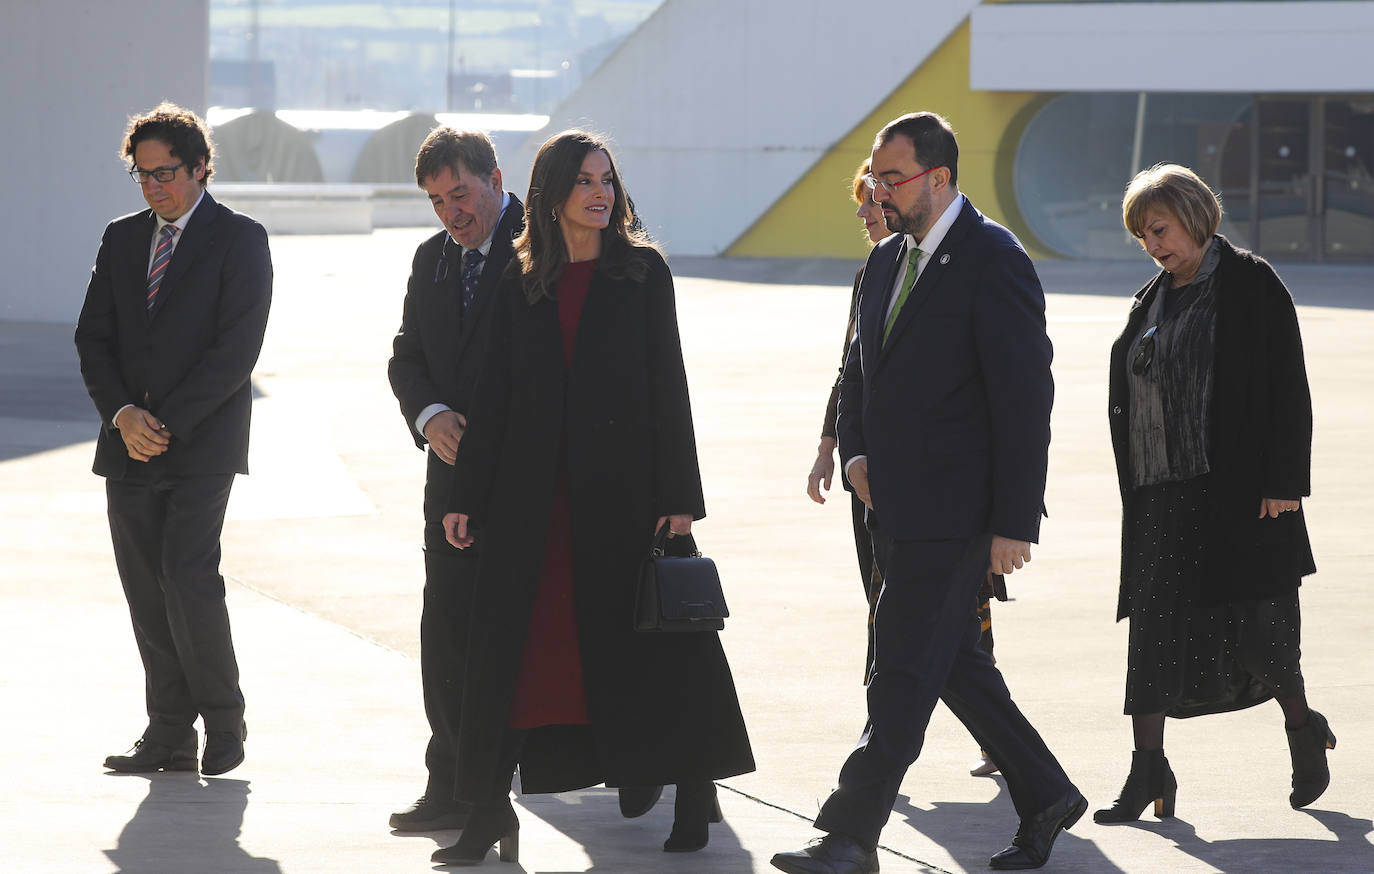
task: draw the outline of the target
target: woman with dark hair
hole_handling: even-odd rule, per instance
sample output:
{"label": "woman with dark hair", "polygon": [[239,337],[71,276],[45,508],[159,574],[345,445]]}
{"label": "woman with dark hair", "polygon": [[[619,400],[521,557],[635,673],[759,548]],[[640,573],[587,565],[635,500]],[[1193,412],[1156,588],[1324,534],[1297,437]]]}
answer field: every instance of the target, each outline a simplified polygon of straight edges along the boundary
{"label": "woman with dark hair", "polygon": [[1330,782],[1325,752],[1337,742],[1323,715],[1308,706],[1300,663],[1299,584],[1315,568],[1301,502],[1309,494],[1313,412],[1293,298],[1269,263],[1216,234],[1223,211],[1216,195],[1191,169],[1163,163],[1136,175],[1125,192],[1122,222],[1162,270],[1136,294],[1125,327],[1110,355],[1109,416],[1123,506],[1121,575],[1117,619],[1130,618],[1124,709],[1132,721],[1135,746],[1128,778],[1115,804],[1094,814],[1096,823],[1134,822],[1153,801],[1156,816],[1173,816],[1177,783],[1163,750],[1165,720],[1238,710],[1275,699],[1282,710],[1292,762],[1292,808],[1315,802]]}
{"label": "woman with dark hair", "polygon": [[662,257],[636,223],[607,144],[585,131],[566,131],[546,141],[535,158],[526,206],[526,226],[497,294],[488,357],[456,460],[446,531],[455,547],[480,549],[462,722],[458,736],[456,794],[476,807],[458,844],[435,852],[435,862],[478,865],[499,840],[503,858],[514,858],[519,824],[508,794],[514,767],[520,765],[522,793],[549,793],[602,784],[622,788],[622,808],[629,816],[648,811],[664,784],[676,784],[675,821],[664,851],[695,851],[708,844],[708,822],[720,820],[714,780],[754,770],[754,762],[728,663],[715,632],[652,634],[632,631],[634,585],[655,533],[667,524],[671,537],[686,537],[704,509],[687,385],[677,327],[672,277]]}

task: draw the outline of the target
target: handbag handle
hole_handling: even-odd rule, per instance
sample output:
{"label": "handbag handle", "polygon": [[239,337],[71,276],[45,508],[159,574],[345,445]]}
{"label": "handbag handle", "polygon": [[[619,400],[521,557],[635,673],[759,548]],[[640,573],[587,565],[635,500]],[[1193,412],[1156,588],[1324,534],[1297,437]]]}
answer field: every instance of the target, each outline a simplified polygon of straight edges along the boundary
{"label": "handbag handle", "polygon": [[[690,558],[699,558],[703,555],[698,548],[691,533],[670,537],[670,523],[666,521],[655,535],[651,544],[650,556],[655,557],[668,556]],[[670,553],[668,547],[671,541],[674,547]]]}

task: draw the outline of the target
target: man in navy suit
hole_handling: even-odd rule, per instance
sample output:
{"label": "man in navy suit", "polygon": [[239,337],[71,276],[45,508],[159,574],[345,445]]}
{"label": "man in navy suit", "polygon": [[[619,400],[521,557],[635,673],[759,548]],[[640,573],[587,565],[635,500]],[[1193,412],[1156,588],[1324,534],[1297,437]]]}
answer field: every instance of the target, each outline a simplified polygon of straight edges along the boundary
{"label": "man in navy suit", "polygon": [[458,550],[447,542],[442,526],[450,474],[485,354],[491,299],[513,252],[512,241],[524,228],[524,206],[517,197],[505,191],[492,142],[484,133],[441,127],[429,133],[416,158],[416,182],[427,194],[444,229],[421,244],[415,254],[388,371],[391,384],[416,446],[428,450],[424,507],[425,580],[421,621],[421,661],[424,704],[432,734],[425,755],[428,777],[425,793],[413,805],[390,816],[390,826],[404,832],[463,828],[470,806],[454,800],[455,752],[473,583],[478,557],[472,550]]}
{"label": "man in navy suit", "polygon": [[847,485],[884,520],[876,550],[885,582],[875,613],[875,667],[868,689],[868,725],[815,822],[828,835],[799,852],[776,854],[773,866],[794,874],[866,874],[878,871],[877,843],[907,769],[918,757],[935,703],[942,699],[1000,766],[1021,822],[1012,845],[990,859],[995,869],[1039,868],[1048,859],[1055,837],[1083,813],[1087,803],[1014,703],[991,657],[978,648],[977,593],[988,571],[1008,575],[1029,561],[1043,511],[1053,387],[1043,292],[1030,260],[1012,233],[982,216],[957,189],[957,144],[952,130],[942,117],[923,111],[890,122],[876,137],[868,182],[893,234],[873,249],[860,288],[858,328],[843,372],[837,431]]}
{"label": "man in navy suit", "polygon": [[244,703],[219,568],[221,531],[234,474],[246,473],[252,396],[250,376],[261,349],[270,306],[273,273],[266,233],[260,224],[217,203],[204,188],[213,173],[212,152],[204,123],[194,113],[167,103],[131,120],[122,150],[150,208],[112,221],[105,229],[75,333],[83,380],[102,420],[93,471],[106,478],[107,506],[115,556],[144,667],[148,726],[130,754],[107,757],[104,766],[118,772],[196,770],[199,746],[194,721],[202,717],[207,738],[199,770],[210,776],[236,768],[244,759]]}

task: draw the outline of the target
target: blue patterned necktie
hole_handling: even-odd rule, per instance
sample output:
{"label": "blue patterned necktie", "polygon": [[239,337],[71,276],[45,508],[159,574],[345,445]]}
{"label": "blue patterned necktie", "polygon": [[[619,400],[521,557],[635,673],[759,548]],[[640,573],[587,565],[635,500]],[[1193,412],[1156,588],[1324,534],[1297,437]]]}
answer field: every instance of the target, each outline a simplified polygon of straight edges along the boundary
{"label": "blue patterned necktie", "polygon": [[148,309],[153,308],[160,285],[164,277],[173,249],[172,241],[178,229],[174,224],[165,224],[162,229],[149,271],[146,289],[146,305]]}
{"label": "blue patterned necktie", "polygon": [[462,259],[461,283],[462,289],[462,304],[464,312],[468,310],[474,298],[480,278],[484,261],[484,257],[480,250],[472,249],[464,252]]}

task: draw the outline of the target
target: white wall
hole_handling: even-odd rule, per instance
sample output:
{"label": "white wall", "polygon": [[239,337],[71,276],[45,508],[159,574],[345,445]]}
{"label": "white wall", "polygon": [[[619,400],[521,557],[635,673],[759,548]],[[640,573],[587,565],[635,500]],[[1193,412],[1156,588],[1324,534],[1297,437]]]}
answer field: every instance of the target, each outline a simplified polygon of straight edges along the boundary
{"label": "white wall", "polygon": [[500,156],[507,187],[523,196],[534,154],[547,136],[569,127],[588,127],[610,136],[622,174],[644,220],[671,254],[718,254],[727,248],[814,164],[917,69],[927,56],[963,21],[979,0],[930,0],[917,4],[895,4],[887,0],[851,0],[845,3],[786,0],[668,0],[553,114],[548,128],[531,136],[514,156]]}
{"label": "white wall", "polygon": [[75,323],[104,226],[113,218],[145,207],[137,185],[130,180],[118,152],[127,117],[168,99],[204,114],[208,88],[209,0],[151,4],[126,0],[3,0],[0,4],[0,113],[5,122],[0,141],[0,166],[4,173],[4,208],[0,213],[0,264],[4,265],[0,291],[0,319]]}
{"label": "white wall", "polygon": [[1374,3],[1361,0],[1331,2],[1096,3],[994,4],[979,7],[972,16],[971,86],[981,90],[1293,93],[1374,92]]}

